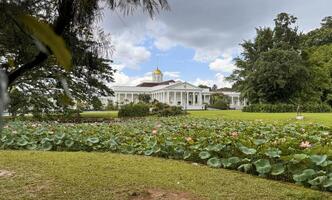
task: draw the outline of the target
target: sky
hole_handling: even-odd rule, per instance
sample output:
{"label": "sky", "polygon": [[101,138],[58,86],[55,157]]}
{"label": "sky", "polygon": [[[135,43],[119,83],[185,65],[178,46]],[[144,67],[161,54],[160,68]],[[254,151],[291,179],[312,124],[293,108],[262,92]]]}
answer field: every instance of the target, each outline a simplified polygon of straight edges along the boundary
{"label": "sky", "polygon": [[158,67],[163,72],[165,81],[169,79],[187,81],[196,85],[203,84],[211,86],[216,83],[218,87],[229,87],[233,84],[225,81],[225,77],[231,74],[236,67],[233,62],[234,58],[240,55],[241,51],[240,43],[245,40],[254,39],[256,27],[272,27],[274,19],[278,13],[286,12],[297,17],[297,24],[299,31],[307,32],[320,26],[320,22],[324,17],[332,15],[332,0],[326,0],[204,0],[168,0],[171,11],[162,11],[152,19],[145,13],[138,11],[129,16],[125,16],[119,11],[111,11],[105,8],[101,26],[105,32],[110,34],[113,51],[111,58],[114,62],[113,66],[117,71],[114,76],[115,82],[110,85],[136,85],[143,81],[151,81],[151,71]]}

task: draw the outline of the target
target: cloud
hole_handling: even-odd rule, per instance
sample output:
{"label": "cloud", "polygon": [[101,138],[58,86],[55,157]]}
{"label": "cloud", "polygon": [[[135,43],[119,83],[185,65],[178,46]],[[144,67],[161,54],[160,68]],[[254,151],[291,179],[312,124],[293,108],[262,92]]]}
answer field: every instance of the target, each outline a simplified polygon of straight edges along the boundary
{"label": "cloud", "polygon": [[167,71],[163,72],[164,76],[164,79],[170,78],[171,79],[179,79],[180,77],[180,72],[176,72]]}
{"label": "cloud", "polygon": [[154,42],[154,46],[157,48],[162,51],[166,51],[171,49],[172,48],[176,46],[176,43],[175,43],[167,38],[165,37],[158,37],[160,38],[156,38]]}
{"label": "cloud", "polygon": [[112,67],[113,68],[117,70],[114,75],[114,82],[107,84],[110,86],[116,86],[114,85],[121,86],[133,86],[137,85],[142,82],[147,81],[151,81],[151,72],[147,73],[146,73],[142,76],[130,76],[126,75],[122,70],[126,67],[122,64],[113,64]]}
{"label": "cloud", "polygon": [[212,87],[215,83],[218,87],[218,88],[227,87],[232,87],[232,83],[229,82],[225,80],[225,76],[223,74],[219,73],[217,73],[214,78],[215,79],[207,79],[203,80],[199,78],[198,78],[192,83],[195,85],[201,85],[199,84],[210,86],[208,87]]}
{"label": "cloud", "polygon": [[[228,85],[220,74],[226,74],[231,72],[235,67],[232,59],[239,54],[240,49],[239,44],[244,40],[252,39],[255,35],[255,27],[263,26],[273,26],[273,20],[278,13],[283,12],[291,13],[298,18],[298,22],[299,30],[305,32],[320,26],[320,21],[326,16],[331,15],[332,0],[318,0],[319,4],[309,0],[249,0],[210,0],[207,2],[199,0],[182,1],[176,0],[168,0],[171,7],[171,11],[162,11],[152,20],[147,15],[140,12],[135,12],[134,15],[124,16],[113,11],[105,10],[102,25],[106,32],[111,33],[112,41],[115,51],[112,59],[118,64],[122,64],[124,68],[138,69],[141,64],[151,59],[153,55],[151,46],[163,51],[168,51],[177,46],[188,48],[194,50],[193,61],[199,62],[208,65],[209,69],[218,73],[214,78],[204,80],[197,78],[196,81],[211,83],[216,82],[220,85]],[[119,72],[118,79],[124,82],[132,84],[149,77],[145,76],[129,77]],[[148,38],[153,41],[147,45],[143,42]],[[182,58],[176,58],[179,63]]]}
{"label": "cloud", "polygon": [[233,58],[229,55],[225,54],[222,58],[218,58],[214,60],[214,61],[209,64],[209,68],[214,71],[226,73],[232,73],[236,68],[235,64],[234,63]]}
{"label": "cloud", "polygon": [[128,40],[126,37],[122,37],[114,36],[113,43],[115,51],[114,50],[113,56],[113,60],[117,63],[123,64],[125,67],[135,69],[139,68],[139,64],[140,64],[150,59],[151,55],[151,53],[146,47],[139,45],[137,45],[138,41],[137,42]]}

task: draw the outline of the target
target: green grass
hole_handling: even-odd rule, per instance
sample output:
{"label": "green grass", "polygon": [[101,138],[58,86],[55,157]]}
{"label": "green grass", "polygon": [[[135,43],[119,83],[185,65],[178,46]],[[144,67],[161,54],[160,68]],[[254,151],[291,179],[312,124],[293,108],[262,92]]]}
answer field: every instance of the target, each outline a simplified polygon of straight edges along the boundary
{"label": "green grass", "polygon": [[[303,121],[299,121],[295,119],[296,113],[255,113],[243,112],[239,110],[209,110],[205,111],[189,111],[190,116],[193,117],[214,118],[218,118],[236,120],[252,120],[275,121],[294,122],[309,123],[311,122],[316,123],[322,123],[328,125],[332,125],[332,113],[303,113],[305,119]],[[99,118],[110,119],[117,118],[118,111],[87,111],[80,114],[84,118]]]}
{"label": "green grass", "polygon": [[[300,121],[295,119],[296,115],[296,113],[253,113],[243,112],[239,110],[211,110],[207,111],[189,111],[190,116],[194,117],[209,118],[218,118],[236,120],[255,120],[272,121],[276,121],[293,122]],[[304,120],[299,122],[309,123],[311,122],[318,123],[322,123],[328,125],[332,125],[332,113],[303,113],[304,117]]]}
{"label": "green grass", "polygon": [[194,196],[203,199],[266,199],[271,200],[276,199],[332,199],[331,194],[312,190],[291,184],[268,180],[237,172],[220,169],[214,169],[204,166],[198,166],[185,162],[148,157],[105,153],[59,152],[39,152],[17,151],[0,151],[0,169],[16,172],[13,177],[0,177],[0,198],[5,200],[16,199],[130,199],[130,194],[135,192],[139,193],[149,188],[156,188],[171,191],[178,191],[189,192]]}

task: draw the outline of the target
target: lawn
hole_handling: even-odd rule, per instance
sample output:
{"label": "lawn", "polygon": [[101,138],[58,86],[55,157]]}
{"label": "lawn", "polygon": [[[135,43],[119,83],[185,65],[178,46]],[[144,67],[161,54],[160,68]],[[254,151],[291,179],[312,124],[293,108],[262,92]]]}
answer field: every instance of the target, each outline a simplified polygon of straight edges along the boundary
{"label": "lawn", "polygon": [[[255,113],[243,112],[239,110],[209,110],[205,111],[189,111],[190,117],[211,118],[218,118],[236,120],[253,120],[274,121],[294,122],[299,121],[295,119],[296,113]],[[311,122],[316,123],[322,123],[328,125],[332,125],[332,113],[303,113],[305,119],[299,122],[309,123]],[[90,111],[88,112],[84,112],[80,114],[84,118],[100,118],[111,119],[117,117],[117,111]]]}
{"label": "lawn", "polygon": [[[194,117],[207,118],[217,118],[237,120],[252,120],[275,121],[279,121],[292,122],[299,121],[295,119],[296,115],[296,113],[255,113],[243,112],[239,110],[210,110],[208,111],[189,111],[190,116]],[[303,123],[308,123],[313,122],[316,123],[322,123],[328,125],[332,125],[332,113],[303,113],[304,117]]]}
{"label": "lawn", "polygon": [[268,180],[237,172],[221,169],[213,169],[206,166],[196,165],[180,161],[167,160],[150,157],[103,153],[64,152],[0,151],[0,170],[7,170],[14,173],[14,175],[0,177],[0,198],[5,200],[14,199],[143,199],[150,199],[148,189],[153,195],[156,190],[164,196],[183,192],[184,199],[310,199],[332,199],[330,194],[312,190],[291,184]]}

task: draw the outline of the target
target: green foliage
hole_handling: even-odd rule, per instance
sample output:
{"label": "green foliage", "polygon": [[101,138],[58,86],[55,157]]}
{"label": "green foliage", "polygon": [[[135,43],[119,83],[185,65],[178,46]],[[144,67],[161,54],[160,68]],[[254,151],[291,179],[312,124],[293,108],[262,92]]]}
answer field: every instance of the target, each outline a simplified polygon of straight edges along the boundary
{"label": "green foliage", "polygon": [[151,96],[148,94],[139,94],[138,97],[139,101],[143,103],[150,103],[151,99]]}
{"label": "green foliage", "polygon": [[118,106],[116,104],[115,106],[112,100],[108,100],[107,104],[105,108],[106,111],[113,111],[118,110]]}
{"label": "green foliage", "polygon": [[[34,17],[27,15],[23,15],[19,17],[20,21],[24,24],[34,37],[51,49],[52,53],[54,54],[58,61],[66,70],[70,70],[72,65],[71,53],[69,51],[66,47],[66,45],[62,37],[58,36],[54,31],[49,24],[40,21]],[[43,48],[46,49],[46,47]]]}
{"label": "green foliage", "polygon": [[159,102],[156,102],[152,104],[152,114],[155,115],[162,117],[173,116],[184,114],[185,114],[181,107],[177,106],[171,106],[167,104]]}
{"label": "green foliage", "polygon": [[[109,36],[100,28],[95,26],[95,22],[100,19],[101,14],[100,3],[113,10],[118,9],[129,15],[136,9],[140,9],[146,12],[151,16],[164,9],[170,9],[166,0],[150,0],[142,1],[130,0],[125,2],[113,1],[88,1],[84,0],[72,1],[68,0],[60,1],[48,1],[30,0],[28,1],[0,1],[0,50],[2,58],[0,62],[0,70],[5,72],[8,76],[8,91],[15,89],[24,94],[24,98],[13,99],[11,107],[13,113],[22,114],[27,110],[23,105],[29,105],[27,109],[33,108],[36,114],[44,115],[50,112],[61,112],[68,109],[68,105],[54,104],[53,100],[58,98],[59,93],[66,94],[75,102],[85,102],[91,106],[92,96],[109,96],[113,94],[107,83],[112,82],[115,70],[111,66],[110,54],[113,50]],[[11,96],[18,98],[17,94]],[[22,101],[19,105],[18,101]]]}
{"label": "green foliage", "polygon": [[103,110],[103,106],[102,103],[98,97],[94,96],[93,96],[91,101],[92,109],[95,111],[99,111]]}
{"label": "green foliage", "polygon": [[298,29],[295,25],[297,18],[285,13],[280,13],[275,20],[275,26],[272,28],[256,28],[256,38],[252,41],[246,41],[241,45],[244,50],[241,56],[235,60],[238,68],[228,79],[235,82],[234,87],[241,92],[242,97],[248,99],[251,104],[272,104],[283,103],[287,104],[326,103],[332,105],[331,99],[332,95],[331,87],[332,85],[332,73],[330,60],[331,56],[331,48],[332,36],[331,17],[327,17],[323,20],[322,27],[305,34],[299,34]]}
{"label": "green foliage", "polygon": [[238,170],[253,174],[275,179],[285,180],[327,191],[332,191],[332,154],[331,150],[332,128],[318,124],[307,124],[272,122],[274,123],[262,123],[258,121],[231,121],[207,119],[199,119],[183,117],[169,117],[167,118],[150,118],[127,120],[120,122],[109,123],[89,124],[62,124],[23,122],[17,121],[9,122],[3,131],[0,141],[0,148],[17,150],[24,149],[30,150],[79,151],[108,151],[129,154],[135,154],[175,159],[183,159],[194,162],[202,163],[215,168],[225,168]]}
{"label": "green foliage", "polygon": [[280,13],[275,20],[275,25],[273,29],[267,28],[257,28],[254,41],[246,41],[241,45],[244,50],[241,57],[236,59],[236,64],[238,68],[228,79],[235,81],[234,88],[241,92],[242,97],[247,98],[250,103],[275,103],[282,102],[287,103],[291,101],[302,97],[302,93],[307,88],[306,84],[309,75],[309,71],[298,50],[300,46],[300,37],[297,31],[297,27],[294,27],[296,18],[285,13]]}
{"label": "green foliage", "polygon": [[228,96],[221,94],[213,94],[212,96],[211,94],[210,104],[207,106],[209,107],[222,110],[226,110],[229,109],[230,99]]}
{"label": "green foliage", "polygon": [[141,103],[137,104],[130,103],[130,104],[125,105],[121,107],[118,113],[118,117],[141,117],[148,116],[150,114],[149,109],[149,105]]}
{"label": "green foliage", "polygon": [[[299,105],[289,104],[284,104],[278,103],[280,104],[252,104],[248,106],[246,106],[241,110],[244,112],[259,112],[274,113],[293,112],[297,112],[298,106]],[[315,113],[317,113],[332,112],[332,109],[330,105],[326,104],[316,104],[313,103],[309,104],[305,104],[300,106],[300,112]]]}

